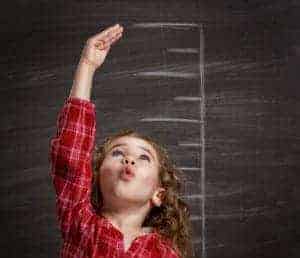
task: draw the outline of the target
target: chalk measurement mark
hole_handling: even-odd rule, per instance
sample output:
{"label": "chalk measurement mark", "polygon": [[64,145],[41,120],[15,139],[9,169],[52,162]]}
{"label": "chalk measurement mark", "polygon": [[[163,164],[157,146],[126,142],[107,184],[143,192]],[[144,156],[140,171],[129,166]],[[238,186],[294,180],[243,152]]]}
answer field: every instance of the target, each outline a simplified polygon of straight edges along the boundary
{"label": "chalk measurement mark", "polygon": [[147,22],[145,23],[136,23],[132,24],[132,27],[139,28],[154,28],[171,27],[188,28],[192,27],[191,28],[195,27],[195,28],[199,27],[199,24],[195,23],[191,23],[167,22]]}
{"label": "chalk measurement mark", "polygon": [[199,171],[203,168],[199,167],[176,167],[179,169],[185,171]]}
{"label": "chalk measurement mark", "polygon": [[201,147],[201,143],[197,143],[183,142],[179,142],[178,144],[179,146],[188,147]]}
{"label": "chalk measurement mark", "polygon": [[167,48],[167,50],[166,48],[167,52],[174,53],[190,53],[192,54],[197,53],[195,54],[199,53],[199,50],[195,48]]}
{"label": "chalk measurement mark", "polygon": [[144,122],[177,122],[188,123],[192,123],[201,124],[202,122],[202,121],[195,119],[176,118],[157,118],[153,117],[155,118],[143,118],[139,121]]}
{"label": "chalk measurement mark", "polygon": [[200,77],[198,73],[180,72],[178,71],[151,71],[153,72],[147,71],[149,72],[144,72],[134,73],[133,76],[140,76],[153,77],[157,76],[162,77],[168,77],[179,78],[183,78],[192,79]]}
{"label": "chalk measurement mark", "polygon": [[173,99],[176,101],[188,101],[195,102],[203,100],[200,98],[202,97],[198,97],[182,96],[178,96]]}

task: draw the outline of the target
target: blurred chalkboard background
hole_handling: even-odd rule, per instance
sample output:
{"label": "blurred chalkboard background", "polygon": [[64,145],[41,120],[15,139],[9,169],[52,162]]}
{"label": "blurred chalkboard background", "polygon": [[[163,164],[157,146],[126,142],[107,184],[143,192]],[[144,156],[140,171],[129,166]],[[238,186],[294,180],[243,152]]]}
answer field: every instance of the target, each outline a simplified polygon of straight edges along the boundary
{"label": "blurred chalkboard background", "polygon": [[216,1],[169,0],[151,1],[42,1],[10,0],[1,6],[0,26],[1,30],[1,85],[0,89],[1,117],[1,252],[0,257],[57,257],[61,241],[56,220],[54,193],[49,174],[50,170],[48,159],[49,141],[56,131],[56,120],[58,112],[69,93],[75,69],[83,46],[88,37],[116,23],[124,25],[124,36],[111,50],[102,68],[95,74],[92,100],[97,106],[97,143],[122,128],[133,128],[143,133],[154,137],[167,147],[177,166],[181,168],[186,176],[182,194],[191,207],[194,232],[193,240],[196,257],[211,258],[300,257],[300,192],[299,188],[300,120],[300,92],[299,88],[300,40],[299,1],[240,0]]}

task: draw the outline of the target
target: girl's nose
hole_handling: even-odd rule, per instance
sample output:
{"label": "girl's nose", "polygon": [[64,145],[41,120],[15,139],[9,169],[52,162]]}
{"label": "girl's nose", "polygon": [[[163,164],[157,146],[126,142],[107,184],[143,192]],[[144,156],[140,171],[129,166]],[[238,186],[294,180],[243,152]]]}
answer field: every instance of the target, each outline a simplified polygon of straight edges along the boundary
{"label": "girl's nose", "polygon": [[134,159],[133,159],[129,157],[125,157],[123,160],[123,161],[125,164],[129,164],[134,165],[135,163]]}

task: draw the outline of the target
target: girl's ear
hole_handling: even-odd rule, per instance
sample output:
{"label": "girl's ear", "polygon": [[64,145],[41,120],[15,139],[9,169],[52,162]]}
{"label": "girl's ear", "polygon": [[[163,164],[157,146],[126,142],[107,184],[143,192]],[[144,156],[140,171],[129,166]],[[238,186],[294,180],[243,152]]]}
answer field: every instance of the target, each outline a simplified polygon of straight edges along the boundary
{"label": "girl's ear", "polygon": [[166,190],[164,188],[160,187],[155,191],[155,193],[153,195],[152,200],[152,204],[158,207],[161,206],[162,202],[163,202],[164,196]]}

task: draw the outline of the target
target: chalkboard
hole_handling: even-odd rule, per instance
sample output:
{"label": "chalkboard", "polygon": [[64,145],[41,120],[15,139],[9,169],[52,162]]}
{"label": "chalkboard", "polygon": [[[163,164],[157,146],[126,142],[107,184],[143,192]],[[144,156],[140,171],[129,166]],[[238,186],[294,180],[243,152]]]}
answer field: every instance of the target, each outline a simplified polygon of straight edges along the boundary
{"label": "chalkboard", "polygon": [[55,213],[55,196],[49,173],[50,169],[48,158],[50,138],[55,134],[57,115],[69,93],[73,77],[82,47],[88,37],[115,23],[123,24],[125,31],[124,36],[109,54],[102,68],[95,74],[92,101],[96,104],[97,120],[97,143],[123,128],[132,128],[156,139],[165,146],[186,177],[181,194],[191,208],[191,220],[193,227],[193,244],[195,257],[211,258],[218,257],[244,258],[251,257],[300,257],[300,228],[299,153],[300,149],[299,100],[299,22],[297,18],[300,6],[294,1],[206,1],[170,1],[11,1],[4,9],[1,26],[2,37],[1,48],[1,133],[1,214],[2,220],[1,257],[58,257],[61,240]]}

